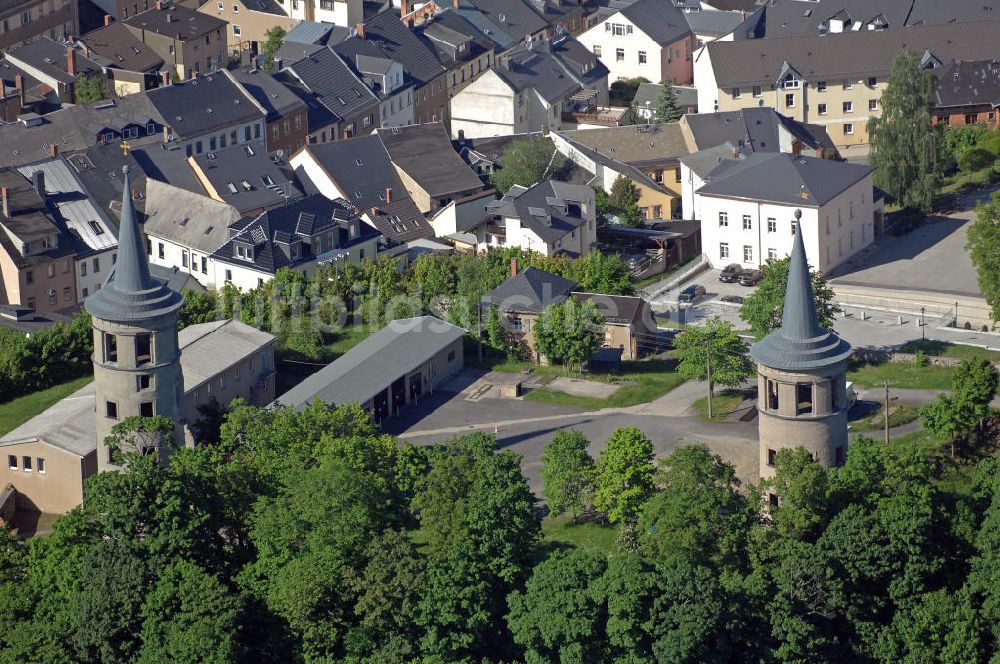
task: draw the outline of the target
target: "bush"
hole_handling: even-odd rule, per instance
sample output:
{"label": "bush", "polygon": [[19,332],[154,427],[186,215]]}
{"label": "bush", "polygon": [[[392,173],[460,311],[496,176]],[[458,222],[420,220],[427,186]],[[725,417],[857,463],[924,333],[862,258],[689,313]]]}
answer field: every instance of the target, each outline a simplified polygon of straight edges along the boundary
{"label": "bush", "polygon": [[926,353],[922,350],[917,350],[915,354],[914,359],[915,366],[920,367],[925,367],[929,365],[929,359]]}
{"label": "bush", "polygon": [[981,170],[992,164],[994,160],[994,156],[988,149],[976,146],[965,150],[958,158],[958,166],[964,172],[971,172]]}

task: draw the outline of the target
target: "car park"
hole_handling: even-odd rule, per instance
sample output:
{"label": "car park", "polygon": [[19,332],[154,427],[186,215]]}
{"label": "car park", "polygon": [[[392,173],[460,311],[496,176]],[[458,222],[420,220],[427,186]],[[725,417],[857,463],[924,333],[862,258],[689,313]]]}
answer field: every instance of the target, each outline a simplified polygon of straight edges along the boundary
{"label": "car park", "polygon": [[725,283],[732,283],[737,281],[742,271],[742,267],[738,264],[732,263],[722,269],[719,275],[719,281]]}
{"label": "car park", "polygon": [[742,270],[739,276],[739,283],[743,286],[755,286],[762,280],[762,273],[760,270],[752,269]]}
{"label": "car park", "polygon": [[705,287],[697,284],[691,284],[684,289],[679,295],[677,299],[678,303],[694,303],[696,299],[706,293]]}

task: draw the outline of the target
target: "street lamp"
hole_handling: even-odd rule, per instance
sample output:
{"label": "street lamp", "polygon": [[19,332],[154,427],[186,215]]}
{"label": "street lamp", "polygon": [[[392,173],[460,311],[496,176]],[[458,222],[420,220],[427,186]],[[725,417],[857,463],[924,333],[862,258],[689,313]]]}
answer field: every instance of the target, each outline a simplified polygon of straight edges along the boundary
{"label": "street lamp", "polygon": [[925,338],[925,307],[921,307],[921,317],[920,324],[921,328],[922,342]]}

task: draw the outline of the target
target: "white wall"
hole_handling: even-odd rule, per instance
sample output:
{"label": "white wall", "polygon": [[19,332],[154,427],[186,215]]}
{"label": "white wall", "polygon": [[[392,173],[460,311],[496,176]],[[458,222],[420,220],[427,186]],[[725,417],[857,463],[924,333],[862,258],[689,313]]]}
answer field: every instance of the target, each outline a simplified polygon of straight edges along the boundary
{"label": "white wall", "polygon": [[[215,287],[218,282],[215,280],[214,259],[209,255],[191,248],[152,234],[146,234],[151,246],[152,252],[149,256],[150,263],[170,268],[175,267],[179,270],[190,274],[202,285],[210,289]],[[206,257],[207,273],[201,270],[201,257]],[[159,255],[159,246],[163,244],[163,259]],[[184,253],[187,254],[187,266],[185,267]]]}
{"label": "white wall", "polygon": [[486,204],[495,200],[497,196],[491,195],[459,203],[452,201],[438,211],[429,221],[437,237],[441,237],[460,232],[466,232],[483,219],[486,214]]}
{"label": "white wall", "polygon": [[696,51],[694,55],[694,86],[698,91],[698,113],[714,113],[718,94],[718,88],[707,45]]}
{"label": "white wall", "polygon": [[[493,70],[489,70],[456,94],[450,101],[452,138],[457,138],[461,129],[467,138],[487,137],[525,132],[527,110],[524,105],[518,106],[517,98],[512,90]],[[527,97],[529,93],[524,93],[521,98]]]}
{"label": "white wall", "polygon": [[[867,176],[819,208],[765,203],[695,194],[695,214],[700,209],[703,250],[712,267],[719,268],[731,263],[738,263],[746,267],[758,267],[767,260],[771,249],[777,259],[790,254],[794,237],[791,230],[795,209],[802,210],[801,228],[809,265],[821,272],[828,272],[870,244],[874,237],[872,191],[872,178]],[[729,248],[728,259],[721,256],[719,243],[727,243]],[[720,226],[719,212],[728,212],[728,226]],[[749,215],[751,223],[750,230],[743,230],[743,215]],[[776,231],[768,232],[768,221],[772,217],[776,223]],[[744,260],[744,246],[751,247],[751,260]]]}
{"label": "white wall", "polygon": [[[626,78],[643,77],[657,83],[664,79],[661,58],[662,47],[643,32],[621,13],[616,13],[603,22],[596,25],[579,36],[578,39],[589,51],[594,52],[594,46],[600,47],[600,60],[609,70],[608,82]],[[632,29],[630,34],[616,35],[606,27],[612,24],[621,24]],[[616,57],[616,51],[619,47],[624,50],[624,60],[619,62]],[[646,53],[646,64],[639,64],[639,51]]]}
{"label": "white wall", "polygon": [[[97,253],[90,254],[85,258],[78,257],[73,264],[76,274],[77,302],[83,302],[85,298],[94,293],[102,287],[113,267],[113,260],[117,253],[118,249],[116,245]],[[94,268],[94,260],[97,260],[99,269],[95,273]]]}
{"label": "white wall", "polygon": [[320,193],[331,200],[338,198],[346,198],[343,193],[320,165],[308,151],[304,149],[294,155],[289,162],[294,170],[302,168],[305,174],[312,182]]}
{"label": "white wall", "polygon": [[701,219],[701,213],[700,198],[696,196],[694,192],[699,188],[705,184],[704,180],[682,162],[681,163],[681,188],[682,218],[686,220],[696,220]]}

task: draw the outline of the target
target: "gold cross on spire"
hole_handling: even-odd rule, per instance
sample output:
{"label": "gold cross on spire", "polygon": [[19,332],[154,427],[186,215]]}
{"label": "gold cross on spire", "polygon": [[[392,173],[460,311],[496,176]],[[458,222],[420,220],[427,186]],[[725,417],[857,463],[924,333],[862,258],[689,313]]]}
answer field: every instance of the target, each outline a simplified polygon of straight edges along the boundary
{"label": "gold cross on spire", "polygon": [[123,155],[128,156],[131,146],[127,140],[123,140],[120,144],[120,147]]}

